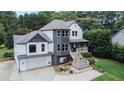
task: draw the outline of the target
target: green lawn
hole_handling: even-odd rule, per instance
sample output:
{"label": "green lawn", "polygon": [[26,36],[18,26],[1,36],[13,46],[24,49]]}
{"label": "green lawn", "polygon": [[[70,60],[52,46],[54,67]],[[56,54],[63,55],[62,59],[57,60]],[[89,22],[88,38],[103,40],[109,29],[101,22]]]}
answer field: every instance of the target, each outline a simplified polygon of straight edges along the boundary
{"label": "green lawn", "polygon": [[92,80],[94,81],[112,81],[116,80],[114,81],[120,80],[124,80],[124,64],[122,64],[116,61],[105,59],[100,59],[100,62],[96,64],[99,64],[101,69],[103,69],[106,73],[101,76],[100,76],[96,78]]}
{"label": "green lawn", "polygon": [[10,52],[14,50],[12,49],[8,49],[4,47],[0,47],[0,58],[3,58],[3,56],[5,52]]}

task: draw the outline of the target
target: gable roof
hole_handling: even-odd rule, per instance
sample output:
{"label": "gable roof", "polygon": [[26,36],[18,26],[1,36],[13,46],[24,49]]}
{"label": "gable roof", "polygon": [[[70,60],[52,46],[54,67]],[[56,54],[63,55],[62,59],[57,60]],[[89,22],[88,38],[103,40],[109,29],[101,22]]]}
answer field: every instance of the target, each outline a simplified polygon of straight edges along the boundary
{"label": "gable roof", "polygon": [[72,21],[67,21],[65,22],[68,27],[69,27],[76,21],[74,20],[70,20]]}
{"label": "gable roof", "polygon": [[112,34],[112,38],[113,38],[118,34],[122,32],[124,32],[124,29],[123,29],[119,31],[113,35]]}
{"label": "gable roof", "polygon": [[47,30],[60,29],[68,29],[68,26],[67,26],[65,21],[61,20],[56,20],[58,19],[54,20],[49,23],[40,29],[41,30]]}
{"label": "gable roof", "polygon": [[52,42],[52,41],[46,34],[41,32],[42,31],[33,31],[25,35],[14,35],[14,39],[15,43],[16,43],[20,44],[29,42],[30,40],[38,34],[39,35],[43,38],[48,42]]}

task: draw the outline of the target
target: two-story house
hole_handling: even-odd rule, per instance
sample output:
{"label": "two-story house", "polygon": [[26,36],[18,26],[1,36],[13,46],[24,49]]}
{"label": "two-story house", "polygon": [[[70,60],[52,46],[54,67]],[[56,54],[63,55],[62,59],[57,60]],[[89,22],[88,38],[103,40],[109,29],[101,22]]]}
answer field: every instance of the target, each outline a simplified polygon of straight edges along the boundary
{"label": "two-story house", "polygon": [[74,21],[68,21],[66,22],[62,20],[54,20],[52,21],[40,29],[36,31],[32,31],[32,32],[25,35],[14,35],[14,57],[19,71],[25,71],[31,69],[48,66],[53,65],[58,65],[64,63],[69,62],[70,54],[70,52],[77,52],[81,51],[86,52],[88,51],[87,46],[88,41],[84,39],[83,38],[83,32],[79,25]]}

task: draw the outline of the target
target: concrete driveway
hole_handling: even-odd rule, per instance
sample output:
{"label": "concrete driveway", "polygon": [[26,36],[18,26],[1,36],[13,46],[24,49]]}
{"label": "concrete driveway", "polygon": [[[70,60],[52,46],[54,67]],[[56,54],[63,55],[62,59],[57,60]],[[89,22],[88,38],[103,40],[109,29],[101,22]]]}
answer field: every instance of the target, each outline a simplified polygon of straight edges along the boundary
{"label": "concrete driveway", "polygon": [[89,70],[79,74],[67,75],[60,75],[56,74],[52,66],[50,67],[41,68],[37,69],[24,72],[19,73],[16,67],[16,65],[14,61],[8,61],[6,62],[0,62],[0,80],[3,81],[5,80],[6,81],[10,80],[15,81],[37,81],[35,80],[40,81],[51,81],[55,80],[60,81],[67,81],[65,80],[70,81],[87,81],[91,80],[96,77],[101,75],[102,74],[95,70]]}

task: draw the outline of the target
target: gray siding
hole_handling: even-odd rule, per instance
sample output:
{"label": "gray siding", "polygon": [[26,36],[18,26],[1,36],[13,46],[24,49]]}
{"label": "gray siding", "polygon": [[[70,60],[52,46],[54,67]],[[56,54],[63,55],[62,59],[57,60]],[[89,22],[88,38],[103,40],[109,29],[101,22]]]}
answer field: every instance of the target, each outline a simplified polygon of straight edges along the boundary
{"label": "gray siding", "polygon": [[69,51],[62,52],[58,52],[57,49],[58,46],[56,45],[61,44],[67,43],[69,46],[69,35],[68,37],[64,36],[66,37],[62,36],[57,36],[57,31],[53,31],[53,35],[54,47],[54,52],[53,61],[53,65],[57,65],[60,64],[60,60],[59,62],[60,57],[65,57],[69,56]]}
{"label": "gray siding", "polygon": [[48,42],[46,40],[39,35],[37,34],[36,36],[32,38],[29,42]]}

